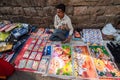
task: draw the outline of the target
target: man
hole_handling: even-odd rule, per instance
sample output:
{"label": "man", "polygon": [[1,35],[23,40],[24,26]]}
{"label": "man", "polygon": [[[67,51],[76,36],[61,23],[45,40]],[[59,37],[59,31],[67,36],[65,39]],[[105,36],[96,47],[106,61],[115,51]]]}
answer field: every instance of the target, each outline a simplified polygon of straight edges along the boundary
{"label": "man", "polygon": [[53,41],[63,41],[64,43],[69,42],[70,42],[70,40],[72,37],[73,32],[73,28],[71,23],[71,19],[65,14],[65,5],[64,4],[60,4],[56,6],[57,11],[57,15],[56,13],[54,21],[54,26],[56,29],[54,33],[50,36],[50,40]]}

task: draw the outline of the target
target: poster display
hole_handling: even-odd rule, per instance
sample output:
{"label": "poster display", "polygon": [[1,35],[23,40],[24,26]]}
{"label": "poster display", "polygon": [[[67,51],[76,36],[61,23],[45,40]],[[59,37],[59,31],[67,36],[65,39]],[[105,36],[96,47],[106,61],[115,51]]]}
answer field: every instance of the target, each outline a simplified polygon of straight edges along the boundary
{"label": "poster display", "polygon": [[[52,32],[48,30],[50,29],[42,29],[44,28],[38,29],[38,32],[34,33],[32,33],[30,37],[25,44],[25,45],[20,52],[18,57],[15,59],[16,69],[24,71],[33,72],[49,76],[66,79],[67,78],[71,79],[75,79],[80,80],[80,79],[91,80],[119,80],[120,74],[120,72],[115,63],[113,60],[113,57],[106,48],[105,46],[99,45],[93,46],[82,43],[84,44],[82,44],[78,42],[80,44],[75,44],[71,42],[72,43],[67,44],[63,44],[60,42],[53,42],[49,41],[49,37],[51,33]],[[83,30],[86,34],[82,35],[87,38],[83,38],[88,41],[85,42],[89,42],[92,43],[95,42],[96,44],[100,44],[102,40],[101,33],[99,32],[99,28],[98,30],[94,29],[89,30],[85,29],[87,30]],[[91,39],[93,39],[92,42],[91,41]],[[92,36],[89,36],[90,35],[92,35]],[[92,34],[94,34],[93,36]],[[96,42],[95,40],[96,38]],[[91,32],[92,31],[94,32]]]}
{"label": "poster display", "polygon": [[118,68],[113,60],[111,55],[110,54],[106,49],[105,46],[89,46],[91,54],[92,55],[96,70],[97,70],[97,73],[100,79],[101,78],[111,79],[120,77],[120,72]]}
{"label": "poster display", "polygon": [[60,45],[62,46],[56,45],[58,46],[53,46],[53,50],[51,60],[49,65],[48,74],[57,75],[61,75],[72,76],[73,69],[72,68],[72,61],[70,60],[72,60],[71,56],[72,54],[71,47],[68,45]]}
{"label": "poster display", "polygon": [[101,45],[103,42],[102,35],[100,29],[83,29],[83,41],[86,43],[92,44],[96,44]]}
{"label": "poster display", "polygon": [[77,78],[88,79],[96,79],[97,78],[97,74],[93,63],[92,60],[92,59],[87,48],[87,46],[73,46],[73,53],[74,57],[73,55],[73,60],[74,64],[73,62],[74,70],[74,74]]}

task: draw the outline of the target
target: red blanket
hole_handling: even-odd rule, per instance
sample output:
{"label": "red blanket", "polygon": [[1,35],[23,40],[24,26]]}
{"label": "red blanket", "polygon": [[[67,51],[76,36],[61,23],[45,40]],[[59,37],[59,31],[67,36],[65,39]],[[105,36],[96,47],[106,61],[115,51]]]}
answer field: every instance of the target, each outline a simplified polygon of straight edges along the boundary
{"label": "red blanket", "polygon": [[13,66],[9,63],[5,61],[2,59],[0,59],[0,76],[9,76],[13,74],[14,70],[14,66]]}

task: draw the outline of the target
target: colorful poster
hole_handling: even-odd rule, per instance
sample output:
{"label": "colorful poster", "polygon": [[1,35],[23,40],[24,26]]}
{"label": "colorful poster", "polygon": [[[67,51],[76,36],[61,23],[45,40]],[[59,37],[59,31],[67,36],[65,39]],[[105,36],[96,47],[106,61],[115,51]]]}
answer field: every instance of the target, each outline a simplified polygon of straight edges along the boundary
{"label": "colorful poster", "polygon": [[107,60],[112,58],[104,46],[89,46],[92,57],[102,59],[106,59]]}
{"label": "colorful poster", "polygon": [[102,59],[98,59],[94,58],[94,62],[97,72],[97,73],[101,79],[101,77],[104,78],[111,78],[120,77],[120,72],[114,62],[112,61]]}
{"label": "colorful poster", "polygon": [[94,44],[102,44],[103,41],[102,36],[100,29],[83,29],[83,41],[87,43]]}
{"label": "colorful poster", "polygon": [[71,56],[72,52],[71,54],[71,49],[69,45],[63,45],[61,46],[53,46],[53,51],[50,63],[49,67],[48,74],[59,75],[63,75],[72,76],[72,71],[73,73],[72,68]]}
{"label": "colorful poster", "polygon": [[87,46],[73,46],[73,56],[74,54],[73,58],[74,72],[74,76],[78,77],[76,78],[89,79],[96,79],[97,78],[97,74],[93,63],[91,59],[90,55],[88,51]]}

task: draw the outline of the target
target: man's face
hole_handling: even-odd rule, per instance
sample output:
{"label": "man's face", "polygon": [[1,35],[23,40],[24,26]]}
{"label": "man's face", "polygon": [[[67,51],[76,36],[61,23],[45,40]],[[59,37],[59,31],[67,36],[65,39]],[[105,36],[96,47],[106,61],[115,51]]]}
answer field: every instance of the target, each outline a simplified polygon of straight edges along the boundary
{"label": "man's face", "polygon": [[64,16],[64,13],[61,9],[57,9],[57,15],[61,18],[65,17]]}

